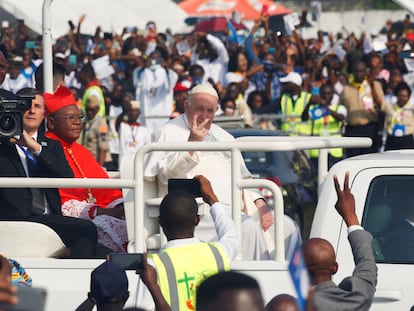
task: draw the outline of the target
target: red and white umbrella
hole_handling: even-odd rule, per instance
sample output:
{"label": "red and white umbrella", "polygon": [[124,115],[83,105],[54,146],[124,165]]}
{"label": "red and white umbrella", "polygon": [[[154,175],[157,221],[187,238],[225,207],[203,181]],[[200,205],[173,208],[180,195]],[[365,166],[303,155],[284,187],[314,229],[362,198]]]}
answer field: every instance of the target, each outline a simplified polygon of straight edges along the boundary
{"label": "red and white umbrella", "polygon": [[260,12],[253,7],[247,0],[185,0],[178,4],[183,10],[193,17],[221,16],[230,18],[235,11],[241,14],[243,20],[252,20],[260,18]]}
{"label": "red and white umbrella", "polygon": [[[227,30],[228,25],[228,21],[227,18],[223,17],[213,17],[206,20],[203,20],[198,23],[195,27],[193,31],[196,32],[221,32]],[[232,20],[230,20],[235,30],[245,30],[248,28],[242,23],[237,23]]]}

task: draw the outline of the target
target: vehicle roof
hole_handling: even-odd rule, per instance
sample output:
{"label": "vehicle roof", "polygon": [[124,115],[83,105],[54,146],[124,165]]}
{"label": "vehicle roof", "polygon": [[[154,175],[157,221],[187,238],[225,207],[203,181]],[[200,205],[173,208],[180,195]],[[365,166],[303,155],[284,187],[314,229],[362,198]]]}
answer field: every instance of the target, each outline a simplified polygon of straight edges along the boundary
{"label": "vehicle roof", "polygon": [[365,168],[382,167],[414,167],[414,150],[397,150],[395,151],[389,151],[377,153],[368,154],[352,157],[339,162],[332,168],[333,174],[337,171],[344,170],[360,170]]}
{"label": "vehicle roof", "polygon": [[260,129],[244,128],[240,128],[236,129],[226,129],[229,133],[235,137],[248,136],[287,136],[287,133],[284,132],[279,130],[264,130]]}
{"label": "vehicle roof", "polygon": [[378,160],[385,161],[410,161],[414,160],[414,150],[397,150],[393,151],[388,151],[376,153],[367,154],[353,157],[345,160],[349,161],[374,161]]}

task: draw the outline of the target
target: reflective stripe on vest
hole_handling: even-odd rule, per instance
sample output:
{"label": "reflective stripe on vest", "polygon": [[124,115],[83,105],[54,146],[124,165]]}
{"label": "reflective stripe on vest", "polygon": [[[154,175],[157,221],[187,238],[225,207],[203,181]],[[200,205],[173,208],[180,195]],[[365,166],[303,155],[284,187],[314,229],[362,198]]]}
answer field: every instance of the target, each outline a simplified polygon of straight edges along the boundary
{"label": "reflective stripe on vest", "polygon": [[[327,121],[324,120],[324,117],[314,120],[312,120],[311,133],[312,136],[324,136],[337,137],[341,137],[341,122],[336,120],[330,113],[327,117]],[[343,148],[330,148],[330,154],[335,157],[339,158],[343,157]],[[309,156],[314,158],[318,157],[319,153],[317,149],[309,150]],[[330,110],[337,111],[339,105],[335,104],[330,106]],[[323,133],[324,129],[328,133]],[[325,127],[325,122],[327,123]]]}
{"label": "reflective stripe on vest", "polygon": [[215,243],[199,243],[173,248],[169,248],[157,254],[153,254],[149,256],[153,260],[156,267],[158,278],[158,282],[164,297],[170,305],[172,311],[195,310],[195,297],[196,289],[201,282],[206,278],[221,271],[229,270],[229,264],[227,256],[221,246]]}
{"label": "reflective stripe on vest", "polygon": [[311,94],[303,91],[301,92],[299,97],[296,101],[294,106],[292,99],[289,95],[283,94],[281,100],[281,107],[283,116],[286,117],[282,121],[281,129],[294,135],[311,135],[310,130],[311,131],[309,122],[302,122],[301,115],[306,105],[309,101],[311,97]]}

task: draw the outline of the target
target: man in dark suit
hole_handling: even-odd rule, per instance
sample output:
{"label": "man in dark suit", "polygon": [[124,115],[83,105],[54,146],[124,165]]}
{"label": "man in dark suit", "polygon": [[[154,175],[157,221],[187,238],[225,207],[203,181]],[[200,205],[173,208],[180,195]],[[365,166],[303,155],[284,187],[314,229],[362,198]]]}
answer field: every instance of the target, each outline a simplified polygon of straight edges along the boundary
{"label": "man in dark suit", "polygon": [[[73,173],[66,160],[59,142],[46,138],[43,134],[38,133],[38,129],[44,118],[45,109],[43,97],[40,92],[34,89],[22,89],[17,96],[1,89],[0,96],[2,100],[19,98],[18,95],[28,95],[33,96],[31,107],[23,115],[23,132],[17,142],[4,137],[0,138],[0,177],[73,177]],[[70,257],[75,258],[90,258],[96,256],[97,231],[95,226],[91,221],[62,216],[58,189],[0,188],[0,220],[21,220],[37,222],[47,225],[55,231],[70,250]],[[0,65],[3,56],[0,54]]]}
{"label": "man in dark suit", "polygon": [[302,245],[304,257],[307,267],[312,285],[314,285],[313,298],[314,307],[319,311],[338,310],[369,310],[373,300],[377,281],[377,268],[373,254],[372,243],[372,235],[361,227],[355,211],[355,201],[349,187],[349,172],[345,174],[344,189],[341,190],[337,177],[338,176],[334,176],[335,187],[338,197],[335,207],[345,222],[348,228],[348,236],[354,257],[355,267],[352,276],[344,278],[337,286],[332,280],[332,276],[338,271],[338,265],[335,256],[335,251],[331,244],[326,240],[319,238],[313,238],[308,240]]}

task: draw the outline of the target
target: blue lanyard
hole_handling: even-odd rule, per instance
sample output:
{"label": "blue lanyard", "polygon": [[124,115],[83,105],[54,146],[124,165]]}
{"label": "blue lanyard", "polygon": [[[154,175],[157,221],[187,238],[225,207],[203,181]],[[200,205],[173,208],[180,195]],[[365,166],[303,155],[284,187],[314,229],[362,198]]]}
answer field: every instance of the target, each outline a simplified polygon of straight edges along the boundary
{"label": "blue lanyard", "polygon": [[37,160],[35,159],[31,153],[27,151],[27,149],[20,145],[17,146],[24,152],[24,153],[26,157],[26,160],[31,163],[33,167],[37,170],[38,170]]}

